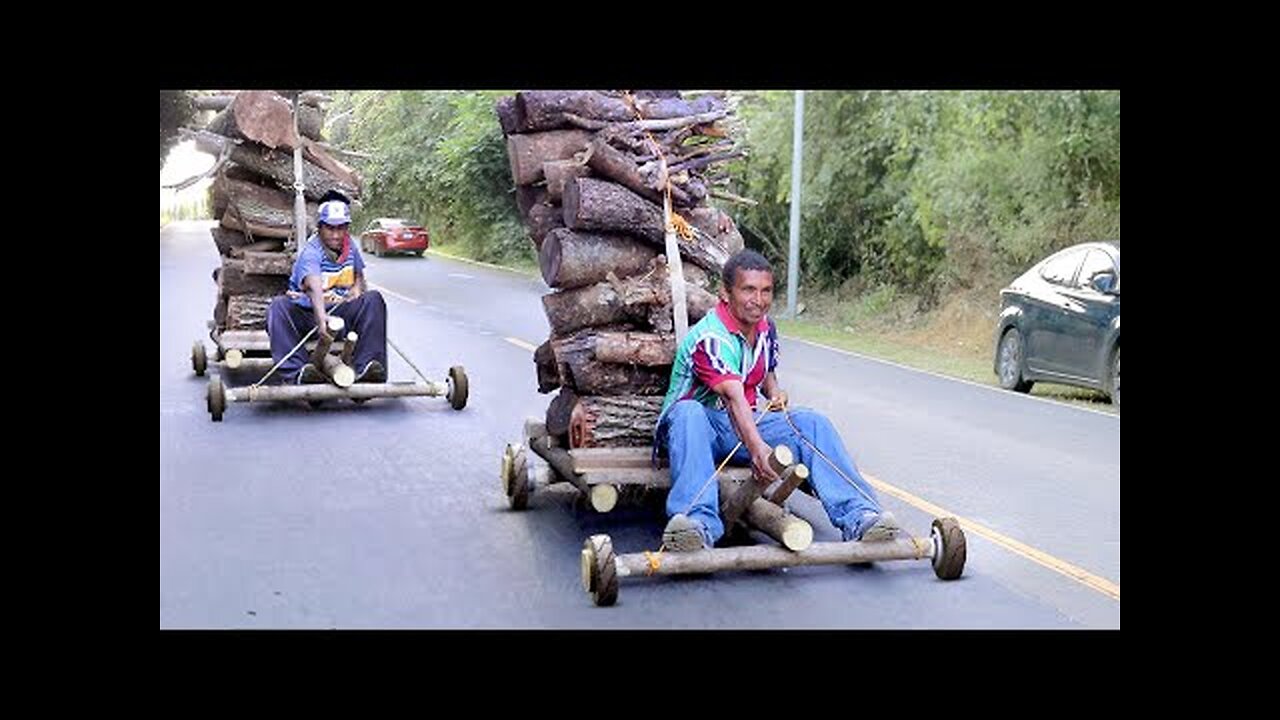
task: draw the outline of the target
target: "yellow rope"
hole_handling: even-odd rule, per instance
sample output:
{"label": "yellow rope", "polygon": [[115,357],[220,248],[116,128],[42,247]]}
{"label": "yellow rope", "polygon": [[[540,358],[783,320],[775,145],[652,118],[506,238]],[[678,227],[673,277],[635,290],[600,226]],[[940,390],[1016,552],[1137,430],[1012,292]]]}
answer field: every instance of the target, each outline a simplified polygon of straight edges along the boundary
{"label": "yellow rope", "polygon": [[653,575],[659,570],[661,563],[661,556],[665,549],[665,543],[656,552],[644,551],[644,555],[647,562],[647,566],[646,575]]}

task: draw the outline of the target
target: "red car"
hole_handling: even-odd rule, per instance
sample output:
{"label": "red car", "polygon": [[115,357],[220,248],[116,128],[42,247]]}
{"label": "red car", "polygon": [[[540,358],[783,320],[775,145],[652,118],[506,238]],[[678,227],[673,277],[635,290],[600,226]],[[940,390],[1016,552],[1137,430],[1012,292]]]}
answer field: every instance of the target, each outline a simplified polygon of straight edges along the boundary
{"label": "red car", "polygon": [[378,218],[373,220],[360,237],[360,247],[363,253],[372,253],[380,258],[389,253],[402,253],[423,255],[429,246],[429,235],[425,228],[400,218]]}

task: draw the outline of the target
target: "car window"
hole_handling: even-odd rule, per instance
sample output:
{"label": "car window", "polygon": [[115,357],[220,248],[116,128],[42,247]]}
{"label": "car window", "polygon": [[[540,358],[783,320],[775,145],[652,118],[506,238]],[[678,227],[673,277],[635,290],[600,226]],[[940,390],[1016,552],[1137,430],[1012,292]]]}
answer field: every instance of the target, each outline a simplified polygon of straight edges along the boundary
{"label": "car window", "polygon": [[405,224],[404,220],[395,219],[384,220],[385,227],[388,229],[391,229],[403,227]]}
{"label": "car window", "polygon": [[1089,288],[1092,281],[1097,275],[1108,273],[1116,274],[1116,268],[1109,255],[1101,250],[1095,249],[1089,251],[1080,270],[1076,285],[1080,288]]}
{"label": "car window", "polygon": [[1040,272],[1041,277],[1048,282],[1069,287],[1075,276],[1075,272],[1081,261],[1084,254],[1082,250],[1075,250],[1055,258],[1044,265]]}

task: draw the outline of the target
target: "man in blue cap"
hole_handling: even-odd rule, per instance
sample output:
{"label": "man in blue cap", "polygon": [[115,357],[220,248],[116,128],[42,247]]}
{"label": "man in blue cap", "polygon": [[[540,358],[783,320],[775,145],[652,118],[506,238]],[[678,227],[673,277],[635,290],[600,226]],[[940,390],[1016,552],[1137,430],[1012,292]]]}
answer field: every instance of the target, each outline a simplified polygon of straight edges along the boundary
{"label": "man in blue cap", "polygon": [[[310,236],[300,249],[292,269],[287,294],[274,299],[268,311],[267,326],[274,362],[280,362],[314,326],[327,335],[327,321],[329,313],[345,320],[345,330],[358,333],[353,359],[358,382],[386,382],[386,304],[379,292],[367,290],[364,274],[365,264],[358,248],[349,235],[350,209],[344,200],[334,199],[322,203],[318,210],[317,233]],[[286,380],[300,384],[327,381],[322,372],[308,361],[306,352],[297,351],[281,364],[279,371]]]}

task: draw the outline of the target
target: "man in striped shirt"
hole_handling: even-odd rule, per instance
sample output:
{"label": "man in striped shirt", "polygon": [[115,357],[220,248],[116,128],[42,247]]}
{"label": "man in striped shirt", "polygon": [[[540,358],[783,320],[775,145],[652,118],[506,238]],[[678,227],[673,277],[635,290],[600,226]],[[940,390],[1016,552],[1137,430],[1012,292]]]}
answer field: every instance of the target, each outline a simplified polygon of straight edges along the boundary
{"label": "man in striped shirt", "polygon": [[811,471],[809,482],[844,540],[880,541],[894,538],[899,528],[891,513],[882,510],[873,489],[861,476],[829,419],[812,410],[798,409],[787,412],[753,411],[760,399],[771,400],[776,408],[786,408],[787,396],[779,386],[775,372],[778,362],[777,328],[767,314],[772,302],[773,274],[769,262],[756,251],[742,250],[729,259],[722,271],[721,302],[695,325],[677,348],[672,375],[655,432],[655,451],[667,450],[673,483],[665,506],[670,519],[664,532],[664,544],[672,550],[689,551],[711,546],[726,533],[719,512],[718,484],[713,478],[717,464],[742,440],[733,460],[740,464],[750,464],[762,489],[779,478],[767,462],[773,446],[785,443]]}
{"label": "man in striped shirt", "polygon": [[[349,235],[350,209],[342,200],[330,200],[321,204],[318,211],[317,233],[310,236],[300,249],[292,270],[286,295],[274,299],[269,309],[267,325],[274,362],[280,362],[314,326],[327,335],[327,318],[330,313],[344,319],[344,332],[353,331],[358,334],[353,360],[358,382],[386,382],[386,304],[379,292],[367,290],[364,274],[365,264],[358,248]],[[324,374],[307,360],[307,354],[300,350],[288,357],[280,367],[281,375],[288,381],[299,383],[326,382]]]}

